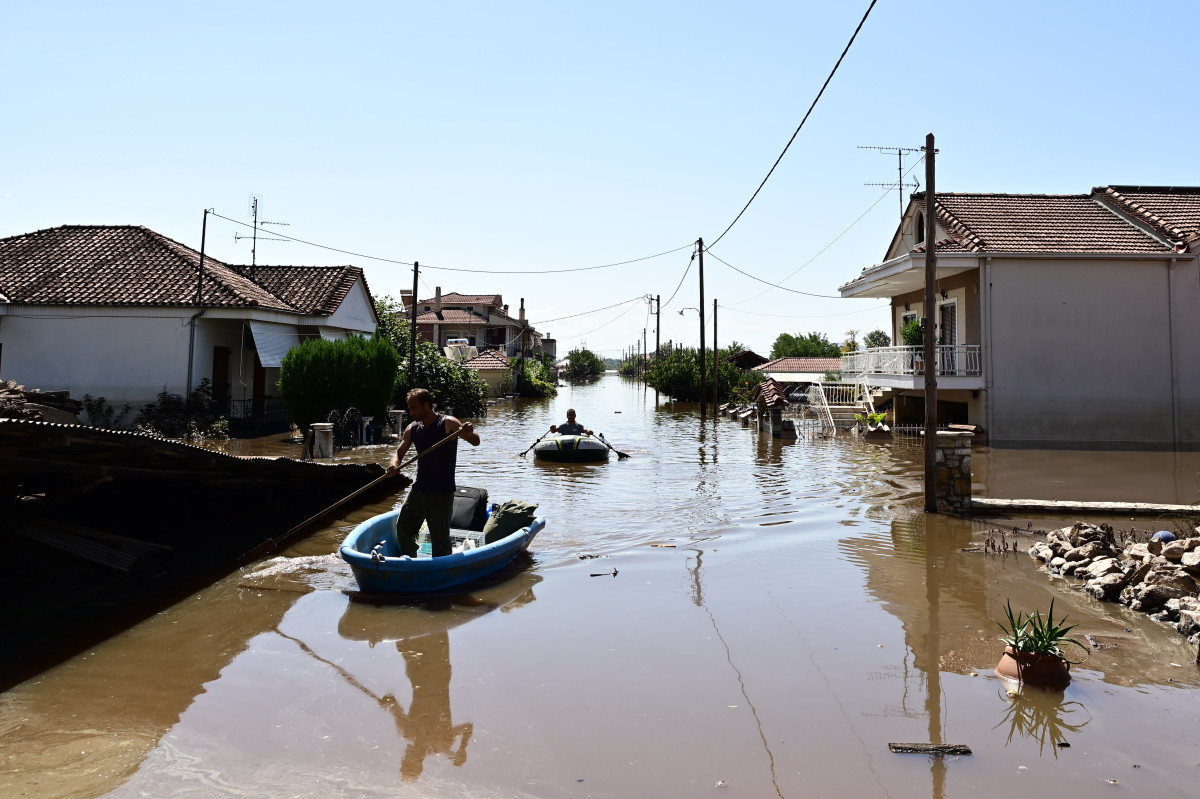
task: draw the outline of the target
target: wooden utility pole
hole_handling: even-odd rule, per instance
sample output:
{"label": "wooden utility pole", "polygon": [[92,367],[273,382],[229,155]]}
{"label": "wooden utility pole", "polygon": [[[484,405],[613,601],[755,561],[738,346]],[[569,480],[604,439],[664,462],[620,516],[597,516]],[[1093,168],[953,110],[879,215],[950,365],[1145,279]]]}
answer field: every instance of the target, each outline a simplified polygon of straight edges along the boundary
{"label": "wooden utility pole", "polygon": [[416,388],[414,384],[414,375],[416,348],[418,333],[417,317],[419,262],[414,261],[413,268],[413,285],[411,311],[412,317],[412,325],[410,349],[410,357],[408,369],[408,390]]}
{"label": "wooden utility pole", "polygon": [[937,473],[936,469],[937,427],[937,357],[935,330],[937,314],[935,289],[937,281],[936,234],[935,155],[934,134],[928,133],[924,149],[926,162],[925,243],[925,306],[926,322],[924,332],[925,454],[925,512],[937,514]]}
{"label": "wooden utility pole", "polygon": [[705,334],[704,307],[704,250],[703,239],[699,238],[697,243],[699,254],[699,297],[700,339],[699,347],[700,363],[700,414],[702,423],[706,418],[706,401],[707,397],[705,348],[706,342]]}
{"label": "wooden utility pole", "polygon": [[642,363],[642,380],[644,384],[646,381],[646,377],[648,364],[647,345],[647,332],[645,328],[643,328],[642,349],[643,356]]}
{"label": "wooden utility pole", "polygon": [[718,328],[717,325],[717,313],[718,303],[715,297],[713,301],[714,317],[713,321],[714,335],[713,360],[713,410],[715,416],[719,405],[719,349],[717,337]]}
{"label": "wooden utility pole", "polygon": [[[656,319],[656,361],[658,357],[661,345],[660,343],[661,325],[661,295],[655,295]],[[658,389],[656,385],[655,394],[655,404],[658,405]]]}

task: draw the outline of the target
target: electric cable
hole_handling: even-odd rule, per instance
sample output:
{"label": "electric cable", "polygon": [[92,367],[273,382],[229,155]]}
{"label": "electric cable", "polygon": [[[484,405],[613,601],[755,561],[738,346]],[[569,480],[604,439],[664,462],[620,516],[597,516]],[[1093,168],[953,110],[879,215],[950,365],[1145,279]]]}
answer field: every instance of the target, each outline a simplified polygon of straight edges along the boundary
{"label": "electric cable", "polygon": [[[676,288],[672,293],[666,304],[669,305],[678,292],[687,276],[690,271],[690,266],[697,256],[697,252],[694,250],[692,254],[687,267]],[[660,313],[663,306],[660,305],[659,309]]]}
{"label": "electric cable", "polygon": [[723,259],[716,255],[706,248],[708,254],[728,267],[741,274],[752,279],[777,289],[807,296],[822,298],[844,299],[838,295],[824,295],[792,289],[778,285],[757,277],[734,266]]}
{"label": "electric cable", "polygon": [[779,156],[750,199],[729,225],[709,246],[715,246],[732,228],[740,219],[774,172],[814,109],[855,40],[877,1],[871,0],[870,4],[842,53],[797,128]]}

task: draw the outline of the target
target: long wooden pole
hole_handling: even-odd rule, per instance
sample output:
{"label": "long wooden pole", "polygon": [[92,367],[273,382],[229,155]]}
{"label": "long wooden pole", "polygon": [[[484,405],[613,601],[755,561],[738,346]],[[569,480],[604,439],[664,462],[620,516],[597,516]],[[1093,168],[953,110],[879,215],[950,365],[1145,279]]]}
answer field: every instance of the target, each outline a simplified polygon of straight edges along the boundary
{"label": "long wooden pole", "polygon": [[413,268],[413,286],[411,311],[412,315],[412,326],[410,348],[410,357],[408,369],[408,390],[415,389],[414,380],[415,358],[418,333],[417,315],[419,262],[414,261]]}
{"label": "long wooden pole", "polygon": [[937,426],[937,368],[935,330],[937,315],[935,288],[937,280],[936,237],[935,146],[934,134],[928,133],[924,147],[926,162],[925,243],[925,307],[926,323],[924,331],[925,423],[925,512],[937,514],[937,472],[936,468]]}
{"label": "long wooden pole", "polygon": [[713,323],[714,334],[713,361],[713,408],[715,416],[719,403],[719,349],[717,337],[718,328],[717,323],[718,303],[715,297],[713,303],[714,316]]}
{"label": "long wooden pole", "polygon": [[[655,299],[656,309],[656,346],[655,355],[656,361],[659,356],[659,351],[661,347],[660,341],[661,327],[661,295],[656,295]],[[655,404],[658,405],[658,389],[656,384],[655,393]]]}
{"label": "long wooden pole", "polygon": [[703,238],[698,238],[699,262],[699,291],[700,341],[699,345],[700,365],[700,414],[702,423],[706,418],[706,402],[707,398],[706,375],[706,364],[705,349],[706,343],[704,313],[704,279],[703,275],[704,263],[704,251]]}

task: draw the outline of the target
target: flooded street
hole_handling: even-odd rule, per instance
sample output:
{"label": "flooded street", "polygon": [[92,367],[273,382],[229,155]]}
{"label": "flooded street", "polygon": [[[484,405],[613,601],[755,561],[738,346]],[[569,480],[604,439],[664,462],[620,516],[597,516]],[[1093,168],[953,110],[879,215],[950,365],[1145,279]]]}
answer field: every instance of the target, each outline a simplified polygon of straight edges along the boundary
{"label": "flooded street", "polygon": [[[562,389],[555,400],[500,403],[478,424],[482,446],[459,446],[459,484],[487,488],[493,501],[528,499],[548,521],[523,569],[503,582],[451,599],[378,607],[349,600],[355,579],[335,552],[350,526],[403,501],[402,493],[331,523],[279,558],[256,563],[86,653],[0,695],[0,796],[73,797],[638,797],[711,795],[735,797],[1002,797],[1023,790],[1051,796],[1114,790],[1128,796],[1193,797],[1200,774],[1200,693],[1195,654],[1175,631],[1116,604],[1100,603],[1038,569],[1023,535],[1016,555],[966,551],[986,538],[990,522],[922,514],[921,450],[840,439],[770,440],[725,419],[701,425],[695,405],[654,404],[654,393],[609,374],[597,385]],[[1195,502],[1200,456],[1194,453],[1056,453],[978,448],[975,493],[1010,498]],[[1015,608],[1044,610],[1051,601],[1105,648],[1095,650],[1064,692],[1010,694],[992,671],[1002,652],[995,623],[1009,597]],[[543,464],[519,455],[570,408],[630,458],[601,464]],[[942,759],[890,753],[889,742],[963,743],[975,754]],[[293,454],[299,446],[278,437],[229,445],[234,454]],[[996,521],[1010,528],[1066,526],[1075,518]],[[348,453],[354,461],[385,463],[391,450],[378,446]],[[1123,528],[1153,526],[1154,519],[1097,519]]]}

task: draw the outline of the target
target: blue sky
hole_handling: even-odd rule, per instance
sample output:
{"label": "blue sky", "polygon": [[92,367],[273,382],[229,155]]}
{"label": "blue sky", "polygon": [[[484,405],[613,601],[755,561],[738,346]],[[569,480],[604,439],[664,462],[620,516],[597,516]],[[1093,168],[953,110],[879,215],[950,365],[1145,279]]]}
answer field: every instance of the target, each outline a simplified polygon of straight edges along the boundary
{"label": "blue sky", "polygon": [[[198,248],[204,207],[248,223],[247,195],[262,196],[262,219],[287,222],[289,235],[360,254],[423,264],[421,292],[501,293],[514,309],[523,296],[533,324],[558,339],[561,353],[579,344],[616,356],[655,325],[643,301],[569,319],[560,318],[658,293],[664,301],[662,338],[696,344],[698,301],[695,266],[669,306],[697,237],[713,242],[740,211],[787,143],[870,2],[809,2],[643,3],[505,3],[9,3],[0,8],[0,64],[7,120],[0,134],[0,237],[65,224],[139,224]],[[712,253],[744,271],[797,291],[826,295],[881,258],[899,217],[896,193],[862,184],[894,181],[896,160],[857,145],[921,146],[928,131],[937,135],[939,190],[1080,193],[1105,184],[1200,185],[1195,149],[1199,117],[1186,89],[1197,72],[1187,36],[1200,19],[1200,5],[1188,2],[879,2],[824,96],[762,193]],[[778,333],[824,332],[832,341],[888,325],[881,301],[811,297],[770,288],[706,257],[706,314],[718,299],[721,343],[734,339],[766,354]],[[411,287],[410,268],[290,243],[260,242],[259,263],[361,265],[376,296]],[[207,250],[223,261],[249,263],[249,242],[234,240],[235,224],[210,219]],[[673,254],[618,267],[569,273],[503,274],[503,269],[545,272],[632,260],[678,248]]]}

